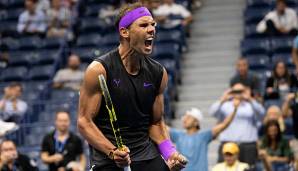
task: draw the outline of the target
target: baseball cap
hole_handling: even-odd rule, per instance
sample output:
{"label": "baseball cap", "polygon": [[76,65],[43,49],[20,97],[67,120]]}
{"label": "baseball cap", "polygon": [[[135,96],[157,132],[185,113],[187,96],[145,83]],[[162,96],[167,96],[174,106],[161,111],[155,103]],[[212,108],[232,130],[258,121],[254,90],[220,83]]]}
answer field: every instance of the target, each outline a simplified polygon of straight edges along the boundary
{"label": "baseball cap", "polygon": [[225,143],[223,146],[222,153],[225,154],[225,153],[238,154],[239,152],[239,148],[237,144],[236,143],[228,142],[230,143]]}
{"label": "baseball cap", "polygon": [[203,117],[202,112],[197,108],[194,107],[190,108],[190,109],[186,111],[185,115],[189,115],[193,117],[199,121],[200,123],[203,119]]}

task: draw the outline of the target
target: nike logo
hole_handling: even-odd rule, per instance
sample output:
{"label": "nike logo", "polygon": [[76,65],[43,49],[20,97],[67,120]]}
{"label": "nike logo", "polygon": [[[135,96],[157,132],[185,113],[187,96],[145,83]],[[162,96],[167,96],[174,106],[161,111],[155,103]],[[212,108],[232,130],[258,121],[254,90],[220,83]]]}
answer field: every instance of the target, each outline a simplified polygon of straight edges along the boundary
{"label": "nike logo", "polygon": [[144,82],[144,85],[142,85],[146,88],[152,86],[154,84]]}

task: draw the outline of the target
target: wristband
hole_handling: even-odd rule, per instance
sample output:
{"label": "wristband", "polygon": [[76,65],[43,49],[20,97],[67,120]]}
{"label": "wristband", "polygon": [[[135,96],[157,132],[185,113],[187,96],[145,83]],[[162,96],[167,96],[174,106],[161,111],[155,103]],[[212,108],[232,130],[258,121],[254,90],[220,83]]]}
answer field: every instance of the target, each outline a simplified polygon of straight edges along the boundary
{"label": "wristband", "polygon": [[159,150],[163,158],[167,161],[172,154],[176,152],[176,149],[170,140],[164,140],[163,142],[158,145]]}

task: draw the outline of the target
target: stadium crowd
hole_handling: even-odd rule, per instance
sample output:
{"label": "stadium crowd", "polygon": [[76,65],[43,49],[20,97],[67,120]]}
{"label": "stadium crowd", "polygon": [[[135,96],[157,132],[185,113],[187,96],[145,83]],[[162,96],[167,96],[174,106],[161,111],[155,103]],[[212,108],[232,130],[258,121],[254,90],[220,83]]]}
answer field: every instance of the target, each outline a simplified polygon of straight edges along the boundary
{"label": "stadium crowd", "polygon": [[[82,81],[85,67],[95,57],[118,45],[113,26],[114,18],[122,3],[128,3],[132,1],[124,1],[111,0],[105,3],[93,0],[84,1],[68,0],[25,0],[26,1],[11,1],[11,13],[3,9],[0,14],[1,20],[8,23],[6,27],[0,29],[1,45],[0,51],[1,85],[2,90],[0,104],[0,136],[2,141],[0,145],[0,171],[17,170],[48,170],[57,170],[62,171],[66,170],[81,171],[87,168],[88,152],[84,151],[86,144],[76,133],[75,125],[77,106],[78,91]],[[292,48],[292,61],[290,65],[284,60],[276,60],[271,68],[271,72],[265,77],[260,77],[260,73],[252,69],[254,65],[247,51],[237,61],[235,74],[228,83],[230,87],[223,94],[210,108],[209,114],[217,119],[219,123],[208,130],[201,130],[203,115],[198,105],[186,111],[182,120],[185,131],[169,128],[170,135],[178,150],[190,160],[186,170],[192,171],[203,170],[208,170],[208,145],[213,139],[218,138],[221,144],[218,152],[218,164],[213,167],[213,171],[235,170],[242,171],[256,170],[279,171],[298,170],[298,96],[297,92],[298,82],[298,37],[294,39],[297,34],[298,24],[298,19],[295,11],[287,6],[287,2],[283,0],[276,0],[276,7],[261,19],[254,27],[254,34],[263,37],[271,38],[275,37],[284,38],[291,36]],[[153,56],[167,68],[169,75],[169,87],[165,96],[166,110],[166,118],[171,119],[175,109],[170,103],[178,97],[175,88],[179,82],[180,64],[183,52],[187,51],[187,37],[191,36],[192,11],[202,4],[198,1],[180,0],[176,2],[172,0],[142,0],[142,3],[150,9],[158,23],[157,44]],[[168,48],[178,53],[160,51]],[[1,1],[0,5],[2,9],[6,8],[6,4]]]}

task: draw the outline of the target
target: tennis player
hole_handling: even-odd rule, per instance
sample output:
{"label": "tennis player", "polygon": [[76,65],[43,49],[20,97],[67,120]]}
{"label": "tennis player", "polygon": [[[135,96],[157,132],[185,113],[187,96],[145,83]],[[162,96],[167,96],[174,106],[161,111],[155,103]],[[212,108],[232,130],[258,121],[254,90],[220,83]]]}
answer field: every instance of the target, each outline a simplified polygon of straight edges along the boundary
{"label": "tennis player", "polygon": [[[152,52],[155,35],[155,28],[156,24],[147,8],[144,7],[139,3],[125,5],[120,9],[116,24],[119,31],[120,45],[115,49],[104,55],[99,57],[88,66],[80,93],[80,98],[78,120],[78,128],[83,137],[87,140],[90,145],[91,161],[91,170],[96,171],[122,171],[125,166],[130,165],[132,171],[169,171],[180,170],[185,167],[185,157],[178,153],[171,142],[163,119],[164,107],[164,102],[163,92],[167,85],[167,74],[165,70],[159,63],[148,57]],[[105,76],[117,117],[123,142],[127,147],[124,152],[116,148],[114,135],[110,124],[109,115],[104,102],[100,89],[98,77],[101,73]]]}

